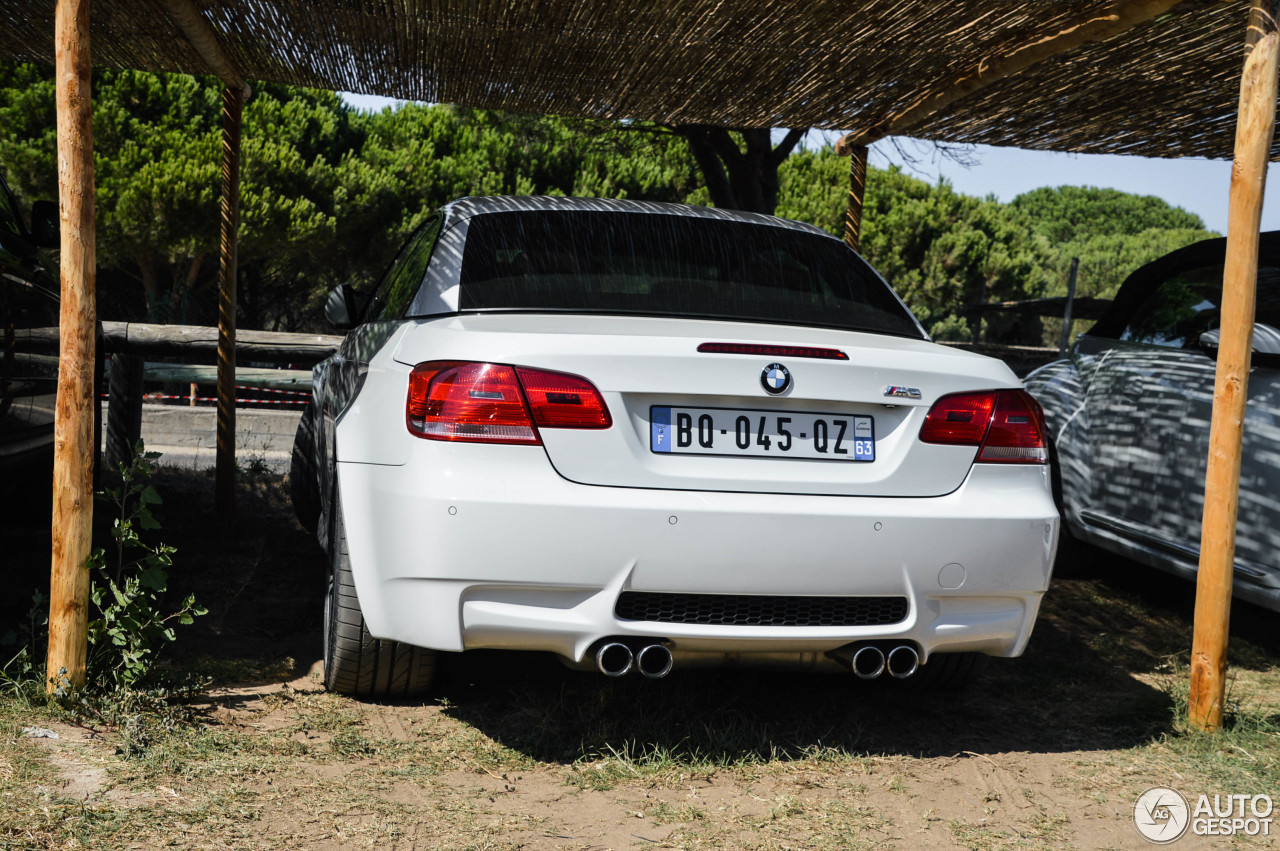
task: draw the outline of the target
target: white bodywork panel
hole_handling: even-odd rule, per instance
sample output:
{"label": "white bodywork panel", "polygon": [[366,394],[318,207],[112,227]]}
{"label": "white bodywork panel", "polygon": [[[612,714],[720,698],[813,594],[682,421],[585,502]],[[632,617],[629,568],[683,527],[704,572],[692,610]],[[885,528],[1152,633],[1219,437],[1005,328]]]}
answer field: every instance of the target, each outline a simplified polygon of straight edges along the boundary
{"label": "white bodywork panel", "polygon": [[[340,481],[355,582],[369,628],[374,635],[447,651],[486,647],[549,650],[579,661],[593,642],[608,635],[639,635],[670,639],[677,650],[831,650],[858,639],[898,638],[917,641],[924,652],[974,650],[1008,657],[1022,652],[1049,579],[1059,523],[1044,466],[976,465],[960,489],[944,497],[918,499],[691,492],[585,486],[566,481],[551,470],[538,447],[459,445],[422,441],[409,464],[397,467],[340,463]],[[908,620],[891,627],[751,627],[680,624],[644,625],[620,621],[612,613],[617,594],[624,590],[773,595],[906,595],[911,604]],[[959,564],[965,579],[959,588],[942,588],[943,568]]]}
{"label": "white bodywork panel", "polygon": [[[394,357],[405,369],[429,360],[452,359],[509,363],[578,374],[590,380],[603,394],[614,419],[614,428],[596,431],[548,429],[541,435],[549,458],[560,474],[574,482],[613,486],[756,492],[934,497],[957,489],[974,460],[975,448],[922,444],[915,440],[930,405],[945,393],[1021,385],[1004,363],[920,340],[829,330],[728,322],[608,316],[500,314],[460,316],[420,323],[400,336]],[[701,406],[776,411],[812,411],[873,416],[876,423],[877,461],[867,464],[844,464],[818,460],[677,456],[652,453],[649,444],[649,411],[652,405]],[[697,346],[705,341],[836,347],[850,357],[845,361],[698,353]],[[785,361],[793,377],[791,388],[781,396],[768,396],[760,384],[761,370],[775,360]],[[921,391],[921,400],[907,401],[884,396],[888,386],[908,386]]]}
{"label": "white bodywork panel", "polygon": [[[492,647],[551,651],[579,662],[592,644],[610,635],[664,638],[678,651],[829,651],[859,639],[917,641],[923,658],[936,651],[977,651],[1006,657],[1022,653],[1049,579],[1059,526],[1046,465],[973,465],[975,448],[922,444],[917,435],[930,404],[947,393],[1021,386],[1005,364],[918,340],[811,328],[656,318],[512,313],[456,316],[409,322],[371,359],[362,389],[335,427],[338,473],[352,568],[363,612],[372,635],[441,650]],[[543,447],[424,440],[407,432],[404,405],[412,364],[445,359],[515,364],[582,375],[601,390],[615,422],[607,430],[542,429]],[[720,407],[869,414],[876,419],[877,460],[864,464],[792,459],[655,455],[647,442],[650,404],[702,406],[710,401]],[[761,627],[639,623],[615,617],[614,600],[626,590],[739,595],[904,596],[910,603],[906,619],[890,626]],[[835,347],[850,355],[844,362],[696,353],[701,341]],[[772,360],[784,361],[795,379],[790,393],[772,398],[760,386],[760,370]],[[919,389],[920,400],[886,399],[888,385]]]}

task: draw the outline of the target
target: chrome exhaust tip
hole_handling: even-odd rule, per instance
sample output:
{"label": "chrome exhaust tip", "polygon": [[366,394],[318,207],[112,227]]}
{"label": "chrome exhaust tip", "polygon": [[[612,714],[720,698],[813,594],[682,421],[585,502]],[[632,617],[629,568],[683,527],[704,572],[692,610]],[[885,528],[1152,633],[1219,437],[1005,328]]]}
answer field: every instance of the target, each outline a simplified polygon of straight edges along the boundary
{"label": "chrome exhaust tip", "polygon": [[891,676],[898,679],[905,679],[915,674],[919,666],[919,655],[913,647],[906,645],[901,645],[891,650],[886,659],[886,667]]}
{"label": "chrome exhaust tip", "polygon": [[886,665],[886,658],[883,652],[877,647],[869,645],[858,649],[852,657],[851,668],[854,674],[863,680],[871,680],[877,678],[884,672]]}
{"label": "chrome exhaust tip", "polygon": [[671,672],[674,663],[673,656],[669,648],[661,644],[651,644],[642,648],[636,656],[635,662],[637,670],[646,677],[653,679],[663,678]]}
{"label": "chrome exhaust tip", "polygon": [[630,672],[633,664],[633,653],[627,645],[615,642],[611,642],[601,646],[595,655],[596,665],[599,671],[608,677],[621,677]]}

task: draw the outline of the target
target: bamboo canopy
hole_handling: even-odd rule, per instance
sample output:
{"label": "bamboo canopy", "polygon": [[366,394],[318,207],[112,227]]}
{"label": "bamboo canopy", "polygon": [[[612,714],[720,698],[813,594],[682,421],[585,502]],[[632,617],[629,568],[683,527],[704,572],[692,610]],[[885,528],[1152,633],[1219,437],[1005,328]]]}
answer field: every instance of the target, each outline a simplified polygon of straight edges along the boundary
{"label": "bamboo canopy", "polygon": [[[656,0],[630,4],[599,0],[184,0],[209,22],[229,63],[246,79],[525,112],[741,127],[809,127],[874,131],[926,98],[941,96],[986,68],[1040,51],[1050,56],[955,100],[910,128],[909,135],[935,140],[1063,151],[1228,158],[1232,155],[1239,92],[1241,39],[1250,11],[1248,0],[1128,0],[769,0]],[[90,15],[95,66],[225,75],[188,38],[172,0],[94,0]],[[0,58],[53,63],[54,0],[0,0]],[[1061,52],[1048,49],[1066,33],[1103,31],[1136,8],[1144,21]]]}

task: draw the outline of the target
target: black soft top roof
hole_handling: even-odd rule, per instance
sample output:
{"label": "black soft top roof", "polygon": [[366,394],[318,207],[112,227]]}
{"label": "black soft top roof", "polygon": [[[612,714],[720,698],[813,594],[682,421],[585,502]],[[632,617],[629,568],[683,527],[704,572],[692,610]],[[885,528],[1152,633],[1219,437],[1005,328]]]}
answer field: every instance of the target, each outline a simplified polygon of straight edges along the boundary
{"label": "black soft top roof", "polygon": [[[1167,254],[1135,270],[1123,282],[1109,310],[1087,333],[1094,336],[1117,338],[1123,331],[1133,313],[1161,283],[1179,271],[1224,263],[1227,238],[1222,237],[1198,242]],[[1260,233],[1259,252],[1259,265],[1280,265],[1280,230]]]}

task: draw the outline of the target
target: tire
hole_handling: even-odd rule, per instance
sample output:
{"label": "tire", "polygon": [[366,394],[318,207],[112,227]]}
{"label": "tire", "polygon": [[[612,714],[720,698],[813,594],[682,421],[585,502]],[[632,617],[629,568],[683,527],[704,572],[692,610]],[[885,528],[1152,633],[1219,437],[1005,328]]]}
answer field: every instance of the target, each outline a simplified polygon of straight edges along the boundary
{"label": "tire", "polygon": [[313,535],[316,531],[321,511],[318,489],[315,458],[316,406],[313,398],[305,408],[299,423],[292,449],[289,477],[290,494],[296,517],[304,529]]}
{"label": "tire", "polygon": [[939,691],[959,691],[971,685],[979,679],[989,662],[989,656],[979,653],[960,652],[958,653],[939,653],[932,655],[928,663],[920,666],[915,674],[904,682],[911,687]]}
{"label": "tire", "polygon": [[1063,502],[1060,460],[1054,443],[1049,441],[1049,450],[1051,473],[1052,495],[1061,520],[1054,562],[1054,573],[1058,576],[1070,576],[1079,574],[1079,569],[1075,562],[1079,549],[1077,541],[1067,525]]}
{"label": "tire", "polygon": [[437,653],[431,650],[371,636],[364,620],[352,577],[341,504],[335,498],[331,560],[324,618],[324,685],[329,691],[361,698],[396,699],[421,696],[429,690],[436,669]]}

